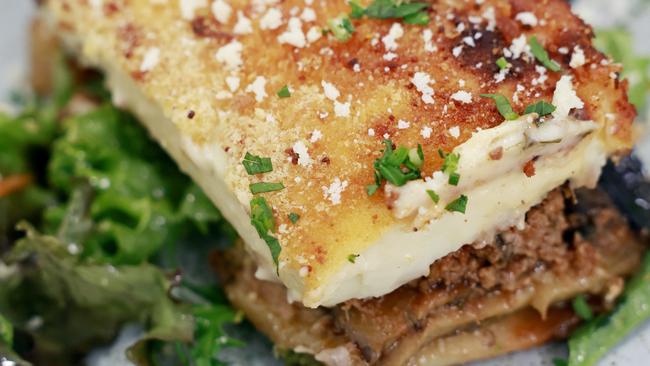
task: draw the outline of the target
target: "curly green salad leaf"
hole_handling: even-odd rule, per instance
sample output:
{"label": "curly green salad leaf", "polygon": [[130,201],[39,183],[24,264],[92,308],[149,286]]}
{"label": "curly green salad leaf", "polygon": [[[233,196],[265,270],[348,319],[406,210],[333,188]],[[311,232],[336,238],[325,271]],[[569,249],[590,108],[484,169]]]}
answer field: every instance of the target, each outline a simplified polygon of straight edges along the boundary
{"label": "curly green salad leaf", "polygon": [[[80,182],[88,182],[94,191],[94,197],[89,208],[93,228],[84,240],[83,256],[102,262],[117,264],[137,264],[149,259],[166,243],[176,242],[192,224],[206,234],[209,224],[221,221],[221,216],[200,189],[178,170],[168,157],[149,137],[132,116],[109,105],[105,105],[87,114],[74,117],[64,122],[64,133],[54,144],[48,171],[48,178],[54,188],[66,196],[70,196],[73,188]],[[51,206],[45,212],[45,224],[49,233],[61,225],[66,209],[67,201],[60,205]]]}
{"label": "curly green salad leaf", "polygon": [[84,262],[80,256],[74,254],[69,245],[54,237],[42,235],[26,224],[22,224],[21,228],[27,231],[27,236],[19,241],[3,259],[10,269],[0,285],[0,311],[14,324],[29,331],[41,347],[56,355],[62,351],[82,352],[93,344],[110,341],[122,325],[128,322],[148,323],[152,329],[169,328],[168,333],[175,334],[175,339],[191,341],[193,325],[190,318],[184,315],[182,308],[178,308],[167,295],[169,282],[158,268],[149,264],[114,267],[110,265]]}
{"label": "curly green salad leaf", "polygon": [[597,30],[594,42],[596,47],[610,56],[614,61],[623,64],[622,77],[629,81],[629,85],[628,96],[630,100],[636,107],[639,112],[645,111],[650,90],[650,57],[645,57],[637,55],[635,51],[631,34],[627,31],[621,28]]}
{"label": "curly green salad leaf", "polygon": [[[64,111],[72,93],[83,92],[101,100],[109,96],[97,82],[71,86],[69,70],[60,69],[53,97],[27,103],[19,116],[0,114],[0,175],[31,174],[32,182],[21,191],[0,199],[0,265],[10,269],[0,283],[0,354],[13,356],[8,329],[33,338],[35,349],[18,351],[36,354],[58,364],[78,363],[72,359],[103,343],[111,341],[119,329],[127,323],[137,322],[144,326],[146,333],[129,351],[129,357],[139,365],[178,364],[182,359],[193,365],[220,365],[217,356],[221,348],[240,344],[226,336],[224,325],[241,320],[216,288],[210,270],[203,270],[207,288],[172,283],[167,274],[180,266],[179,257],[234,239],[234,232],[198,186],[182,173],[131,116],[109,105],[100,106],[88,113],[70,116]],[[18,234],[8,231],[21,218],[38,223],[37,230],[22,224],[27,236],[12,243]],[[180,297],[169,295],[179,288],[192,296]],[[209,267],[204,254],[205,265],[182,268],[183,272],[199,267]],[[2,255],[8,243],[10,250]]]}
{"label": "curly green salad leaf", "polygon": [[568,364],[570,366],[592,366],[612,348],[621,341],[630,333],[650,317],[650,253],[646,253],[640,269],[627,284],[622,297],[616,309],[610,314],[604,314],[585,324],[572,335],[569,341],[570,354]]}

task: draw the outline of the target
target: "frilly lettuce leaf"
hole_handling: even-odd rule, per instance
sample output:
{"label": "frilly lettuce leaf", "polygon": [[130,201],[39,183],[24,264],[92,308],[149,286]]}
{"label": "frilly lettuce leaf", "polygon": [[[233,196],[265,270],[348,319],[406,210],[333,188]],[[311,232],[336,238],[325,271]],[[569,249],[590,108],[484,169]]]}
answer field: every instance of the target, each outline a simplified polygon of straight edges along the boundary
{"label": "frilly lettuce leaf", "polygon": [[67,355],[86,351],[95,344],[110,341],[124,323],[136,322],[147,325],[150,330],[149,337],[178,340],[189,343],[192,339],[194,326],[189,308],[175,304],[168,295],[170,283],[159,268],[149,264],[113,266],[105,264],[94,264],[83,262],[80,256],[71,253],[69,245],[52,236],[42,235],[23,223],[21,228],[27,231],[27,236],[19,241],[4,258],[4,262],[10,269],[0,283],[0,310],[13,324],[32,335],[41,351],[65,361]]}
{"label": "frilly lettuce leaf", "polygon": [[615,310],[610,314],[604,314],[585,324],[572,335],[569,341],[570,356],[568,366],[590,366],[594,364],[626,336],[650,317],[650,253],[647,253],[642,262],[640,269],[626,285],[624,292]]}
{"label": "frilly lettuce leaf", "polygon": [[[175,242],[188,228],[187,223],[193,222],[200,231],[207,232],[208,226],[221,221],[221,215],[199,188],[180,172],[169,158],[149,137],[145,131],[132,116],[109,105],[105,105],[89,113],[66,120],[64,135],[55,142],[48,170],[48,176],[52,185],[68,197],[72,194],[71,189],[80,181],[88,181],[95,193],[90,209],[90,216],[94,225],[92,232],[85,238],[83,256],[102,262],[117,264],[138,264],[152,257],[164,244]],[[59,226],[66,210],[66,204],[50,207],[45,213],[46,226],[51,234]]]}

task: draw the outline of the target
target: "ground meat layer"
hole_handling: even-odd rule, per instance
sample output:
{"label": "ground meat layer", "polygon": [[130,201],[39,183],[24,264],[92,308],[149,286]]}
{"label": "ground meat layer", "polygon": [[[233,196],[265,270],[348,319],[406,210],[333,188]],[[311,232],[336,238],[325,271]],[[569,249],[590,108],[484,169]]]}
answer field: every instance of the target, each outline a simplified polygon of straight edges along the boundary
{"label": "ground meat layer", "polygon": [[[305,345],[315,353],[325,349],[345,350],[352,358],[354,364],[401,365],[439,339],[515,312],[534,310],[542,315],[568,311],[562,302],[580,293],[604,294],[610,302],[621,288],[621,277],[629,273],[637,266],[643,245],[602,192],[592,191],[575,193],[564,187],[550,193],[545,201],[528,212],[524,229],[512,228],[497,234],[491,242],[467,245],[432,264],[430,275],[413,281],[382,297],[362,300],[352,300],[330,309],[307,309],[297,304],[289,305],[282,299],[286,294],[281,286],[253,279],[250,260],[245,260],[247,269],[242,269],[241,253],[224,261],[222,256],[217,266],[226,280],[226,291],[235,305],[242,307],[252,321],[282,347],[289,348]],[[557,333],[547,331],[544,339],[567,334],[565,329]],[[598,306],[608,306],[595,296],[594,301]],[[292,338],[278,333],[301,335]]]}

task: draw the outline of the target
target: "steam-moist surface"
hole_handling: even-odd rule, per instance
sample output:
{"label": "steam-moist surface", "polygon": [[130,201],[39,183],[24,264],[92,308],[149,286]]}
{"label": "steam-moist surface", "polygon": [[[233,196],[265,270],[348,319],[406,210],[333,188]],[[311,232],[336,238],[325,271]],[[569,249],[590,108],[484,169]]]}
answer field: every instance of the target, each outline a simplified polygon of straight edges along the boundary
{"label": "steam-moist surface", "polygon": [[[428,26],[410,26],[390,20],[365,19],[353,22],[357,30],[349,42],[342,43],[329,36],[317,36],[329,19],[350,10],[344,1],[315,2],[291,1],[126,1],[48,0],[45,6],[53,15],[60,34],[66,34],[70,44],[88,63],[110,69],[129,88],[139,89],[123,102],[134,110],[143,103],[159,111],[141,116],[164,146],[180,146],[169,151],[211,196],[248,243],[268,275],[273,273],[269,251],[252,230],[246,215],[250,198],[249,182],[282,181],[287,189],[265,195],[275,212],[282,247],[280,277],[296,297],[302,298],[306,305],[330,304],[344,299],[324,290],[348,280],[340,277],[351,265],[347,256],[372,250],[373,245],[389,237],[392,249],[398,248],[412,228],[413,218],[397,219],[387,207],[381,194],[368,198],[364,187],[373,180],[372,162],[379,156],[385,136],[399,145],[413,146],[422,143],[425,153],[424,175],[429,176],[442,165],[436,149],[449,151],[469,139],[476,130],[495,127],[504,122],[492,102],[478,97],[479,93],[500,93],[510,98],[516,112],[541,99],[550,101],[560,74],[545,70],[530,56],[527,46],[521,43],[534,34],[573,79],[575,90],[585,106],[576,116],[597,123],[593,135],[604,154],[629,146],[633,109],[626,101],[624,83],[615,80],[618,69],[591,47],[591,30],[572,14],[566,1],[533,1],[435,2]],[[246,152],[271,157],[275,170],[262,176],[248,176],[240,163]],[[375,296],[416,273],[402,266],[394,272],[384,272],[391,284],[375,290]],[[496,60],[505,54],[514,68],[500,77]],[[433,258],[440,249],[426,239],[419,248]],[[292,97],[279,99],[275,92],[288,84]],[[528,178],[519,173],[523,182],[541,185],[542,174]],[[293,225],[286,216],[293,211],[302,217]],[[354,289],[347,292],[349,298],[364,295]],[[390,260],[388,253],[377,265]]]}

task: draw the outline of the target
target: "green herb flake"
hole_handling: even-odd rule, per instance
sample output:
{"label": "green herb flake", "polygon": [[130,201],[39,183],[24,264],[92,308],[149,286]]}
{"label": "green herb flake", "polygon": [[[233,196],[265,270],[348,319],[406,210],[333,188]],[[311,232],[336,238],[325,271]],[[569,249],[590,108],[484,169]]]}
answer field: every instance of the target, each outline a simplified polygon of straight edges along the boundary
{"label": "green herb flake", "polygon": [[578,316],[584,320],[591,320],[593,317],[593,313],[589,305],[586,300],[585,296],[581,294],[574,298],[572,305],[573,309]]}
{"label": "green herb flake", "polygon": [[358,254],[349,254],[347,258],[349,262],[354,264],[355,262],[356,264],[356,260],[360,255]]}
{"label": "green herb flake", "polygon": [[344,42],[348,41],[352,36],[355,31],[355,29],[351,22],[347,14],[343,14],[338,17],[330,20],[328,22],[329,29],[337,40]]}
{"label": "green herb flake", "polygon": [[539,42],[535,36],[534,36],[529,39],[529,43],[531,50],[536,59],[541,63],[548,69],[552,71],[557,72],[561,71],[562,69],[560,65],[554,61],[550,59],[548,53]]}
{"label": "green herb flake", "polygon": [[388,140],[383,140],[386,147],[383,152],[383,156],[375,160],[374,164],[375,174],[375,180],[374,184],[368,185],[366,189],[369,196],[373,195],[380,186],[383,181],[387,181],[396,186],[404,186],[408,181],[422,178],[419,168],[420,151],[414,150],[410,150],[405,147],[400,147],[394,150],[392,141]]}
{"label": "green herb flake", "polygon": [[289,214],[288,217],[291,222],[291,223],[296,224],[299,219],[300,219],[300,215],[297,214],[293,212]]}
{"label": "green herb flake", "polygon": [[432,190],[426,190],[426,192],[433,202],[437,204],[439,202],[440,198],[438,194]]}
{"label": "green herb flake", "polygon": [[454,153],[444,154],[444,151],[443,153],[444,161],[441,169],[443,173],[450,175],[456,173],[460,159],[460,154]]}
{"label": "green herb flake", "polygon": [[524,114],[537,113],[540,117],[548,115],[552,113],[556,110],[556,107],[553,105],[544,101],[539,101],[526,107]]}
{"label": "green herb flake", "polygon": [[429,18],[427,10],[431,5],[421,2],[413,2],[409,3],[392,0],[375,0],[361,13],[362,8],[356,3],[351,2],[352,11],[351,15],[360,17],[364,14],[370,18],[381,19],[402,19],[406,24],[421,25],[425,25],[429,23]]}
{"label": "green herb flake", "polygon": [[288,85],[284,85],[277,93],[278,97],[283,98],[287,98],[291,96],[291,93],[288,87]]}
{"label": "green herb flake", "polygon": [[455,173],[450,174],[449,177],[448,183],[453,186],[457,186],[459,182],[460,178],[460,176],[459,174],[454,172]]}
{"label": "green herb flake", "polygon": [[496,94],[480,94],[481,97],[493,99],[495,101],[497,109],[502,116],[507,120],[514,120],[520,117],[516,112],[514,112],[508,99],[502,95]]}
{"label": "green herb flake", "polygon": [[251,154],[247,152],[242,163],[245,169],[249,175],[252,175],[270,172],[274,169],[270,158],[262,157]]}
{"label": "green herb flake", "polygon": [[253,183],[249,185],[250,189],[253,194],[265,193],[268,192],[277,191],[281,190],[285,188],[283,184],[281,183],[259,182],[257,183]]}
{"label": "green herb flake", "polygon": [[269,232],[275,232],[276,221],[273,215],[273,211],[264,197],[255,197],[250,201],[251,215],[251,223],[255,228],[259,235],[266,243],[270,250],[274,262],[277,268],[279,261],[279,256],[281,252],[281,247],[278,240],[276,238],[269,234]]}
{"label": "green herb flake", "polygon": [[357,1],[353,0],[349,0],[349,4],[351,8],[350,17],[353,19],[358,19],[362,18],[365,13],[365,10]]}
{"label": "green herb flake", "polygon": [[463,195],[460,196],[460,197],[448,204],[445,208],[447,211],[454,212],[465,213],[468,200],[467,196]]}
{"label": "green herb flake", "polygon": [[499,57],[501,58],[497,59],[496,64],[499,68],[501,70],[503,70],[509,67],[511,67],[510,66],[509,62],[504,58],[506,57]]}
{"label": "green herb flake", "polygon": [[429,23],[430,19],[428,13],[424,11],[421,11],[414,14],[409,15],[404,17],[403,20],[405,24],[418,25],[426,25]]}

